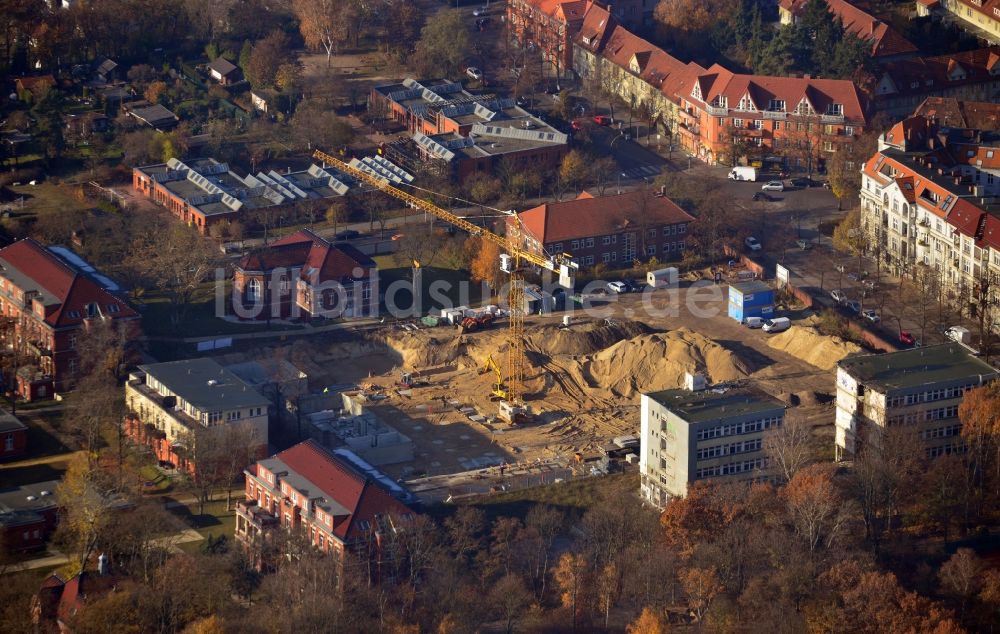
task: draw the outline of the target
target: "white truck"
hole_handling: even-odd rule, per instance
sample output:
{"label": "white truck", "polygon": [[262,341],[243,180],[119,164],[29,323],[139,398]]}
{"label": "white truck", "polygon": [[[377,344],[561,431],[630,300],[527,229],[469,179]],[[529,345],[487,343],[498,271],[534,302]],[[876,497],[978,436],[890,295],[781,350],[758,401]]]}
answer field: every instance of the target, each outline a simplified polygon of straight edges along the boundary
{"label": "white truck", "polygon": [[647,272],[646,284],[654,289],[661,288],[677,287],[678,282],[678,269],[675,267],[660,269]]}
{"label": "white truck", "polygon": [[755,167],[736,166],[729,172],[728,179],[736,181],[750,181],[752,182],[757,180],[757,171]]}
{"label": "white truck", "polygon": [[960,326],[952,326],[945,331],[945,336],[953,341],[964,344],[969,344],[971,341],[971,333],[967,328]]}

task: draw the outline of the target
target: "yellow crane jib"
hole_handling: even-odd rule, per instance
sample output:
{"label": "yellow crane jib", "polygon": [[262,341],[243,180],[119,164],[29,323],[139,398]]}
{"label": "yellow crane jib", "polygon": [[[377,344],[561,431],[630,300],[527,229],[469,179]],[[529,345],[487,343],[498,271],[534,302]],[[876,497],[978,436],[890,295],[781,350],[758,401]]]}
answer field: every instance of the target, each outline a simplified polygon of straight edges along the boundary
{"label": "yellow crane jib", "polygon": [[[572,290],[578,265],[569,254],[561,253],[553,255],[522,248],[504,236],[492,232],[444,209],[427,200],[413,195],[396,186],[384,177],[359,169],[332,155],[316,149],[313,157],[370,186],[405,203],[412,208],[430,214],[482,239],[491,241],[507,252],[501,255],[501,269],[509,275],[508,312],[508,347],[506,357],[506,376],[500,372],[499,365],[493,359],[493,368],[497,375],[497,382],[492,393],[504,400],[500,407],[500,415],[513,423],[527,415],[527,408],[523,405],[521,391],[524,374],[524,295],[522,266],[528,264],[557,273],[560,285]],[[512,211],[508,215],[518,221],[517,214]]]}

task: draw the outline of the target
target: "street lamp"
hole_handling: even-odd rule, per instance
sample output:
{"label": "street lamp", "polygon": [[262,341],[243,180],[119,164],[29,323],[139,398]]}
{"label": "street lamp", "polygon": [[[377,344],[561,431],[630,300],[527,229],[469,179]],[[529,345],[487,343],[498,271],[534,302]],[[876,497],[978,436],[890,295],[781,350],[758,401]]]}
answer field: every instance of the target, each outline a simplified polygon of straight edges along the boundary
{"label": "street lamp", "polygon": [[625,173],[619,173],[618,177],[617,186],[617,193],[620,194],[621,192],[621,178],[624,177],[628,178],[627,177]]}

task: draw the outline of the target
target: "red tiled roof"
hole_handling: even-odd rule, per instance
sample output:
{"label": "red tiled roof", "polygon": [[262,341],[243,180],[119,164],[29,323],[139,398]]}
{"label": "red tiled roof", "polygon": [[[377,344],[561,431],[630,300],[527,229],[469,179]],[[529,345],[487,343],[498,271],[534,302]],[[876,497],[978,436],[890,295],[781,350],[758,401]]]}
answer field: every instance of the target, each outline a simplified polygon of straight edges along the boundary
{"label": "red tiled roof", "polygon": [[[542,244],[558,242],[585,237],[592,237],[619,233],[627,227],[635,227],[645,224],[665,224],[690,222],[695,219],[668,198],[655,195],[650,191],[638,190],[621,194],[595,198],[586,192],[573,200],[545,204],[519,213],[517,217],[526,231]],[[512,218],[506,222],[511,225],[516,221]]]}
{"label": "red tiled roof", "polygon": [[992,47],[934,57],[927,57],[894,61],[884,63],[878,80],[879,86],[875,93],[894,96],[912,94],[937,93],[947,89],[968,84],[995,82],[1000,70],[1000,47]]}
{"label": "red tiled roof", "polygon": [[[876,57],[915,53],[919,50],[895,30],[887,24],[845,0],[826,0],[829,11],[841,19],[845,31],[863,39],[872,41],[872,55]],[[795,16],[801,16],[810,0],[780,0],[779,6]]]}
{"label": "red tiled roof", "polygon": [[576,38],[576,44],[592,52],[596,52],[602,49],[611,33],[615,30],[617,22],[604,7],[592,2],[588,4],[579,33]]}
{"label": "red tiled roof", "polygon": [[872,54],[877,57],[913,53],[919,51],[915,46],[887,24],[844,0],[826,0],[831,12],[842,20],[845,30],[860,38],[873,40]]}
{"label": "red tiled roof", "polygon": [[[328,452],[313,440],[307,440],[279,453],[275,457],[298,475],[315,485],[323,495],[346,509],[349,514],[345,517],[334,517],[333,533],[345,541],[360,537],[362,532],[358,525],[359,521],[364,520],[374,525],[375,515],[393,514],[404,515],[412,512],[407,506],[395,498],[380,485],[356,471],[337,457]],[[314,497],[315,492],[310,492],[310,497]]]}
{"label": "red tiled roof", "polygon": [[[826,114],[829,106],[836,103],[841,105],[843,114],[847,121],[865,121],[865,109],[863,97],[854,83],[848,80],[840,80],[788,77],[777,77],[735,74],[716,64],[695,79],[700,88],[703,102],[710,103],[717,97],[726,96],[729,108],[735,107],[743,97],[749,94],[758,110],[767,110],[771,99],[784,101],[786,110],[790,112],[805,98],[817,114]],[[682,95],[687,99],[695,86],[693,81]]]}
{"label": "red tiled roof", "polygon": [[241,259],[237,267],[244,271],[269,271],[279,268],[300,268],[302,277],[309,279],[314,269],[319,273],[316,281],[358,279],[364,276],[370,268],[376,266],[374,261],[349,244],[332,244],[308,229],[304,229],[274,242],[266,247],[247,254]]}
{"label": "red tiled roof", "polygon": [[[9,266],[30,279],[41,289],[52,295],[60,303],[57,308],[43,320],[52,327],[68,326],[81,323],[88,315],[88,306],[93,304],[97,306],[102,316],[117,319],[138,318],[137,314],[127,302],[110,292],[86,275],[76,270],[33,239],[24,239],[0,250],[0,266]],[[25,288],[26,292],[38,289]]]}
{"label": "red tiled roof", "polygon": [[915,111],[913,115],[921,115],[944,126],[953,127],[963,127],[988,130],[995,130],[1000,129],[1000,104],[987,102],[963,101],[955,98],[941,97],[927,97]]}

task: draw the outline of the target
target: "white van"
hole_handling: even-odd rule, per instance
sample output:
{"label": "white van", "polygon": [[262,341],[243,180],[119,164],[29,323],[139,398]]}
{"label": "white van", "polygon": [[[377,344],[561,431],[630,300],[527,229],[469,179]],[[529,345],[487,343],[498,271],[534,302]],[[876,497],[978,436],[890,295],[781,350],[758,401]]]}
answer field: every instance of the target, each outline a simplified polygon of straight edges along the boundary
{"label": "white van", "polygon": [[946,330],[945,335],[948,338],[958,343],[969,344],[971,341],[971,333],[967,328],[960,326],[952,326]]}
{"label": "white van", "polygon": [[764,332],[773,333],[777,333],[790,329],[790,319],[785,317],[780,317],[764,321],[762,328]]}
{"label": "white van", "polygon": [[728,176],[729,180],[742,181],[757,181],[757,175],[756,168],[752,167],[738,166],[732,169]]}
{"label": "white van", "polygon": [[762,328],[764,324],[764,319],[760,317],[745,317],[743,323],[747,328],[755,329]]}

